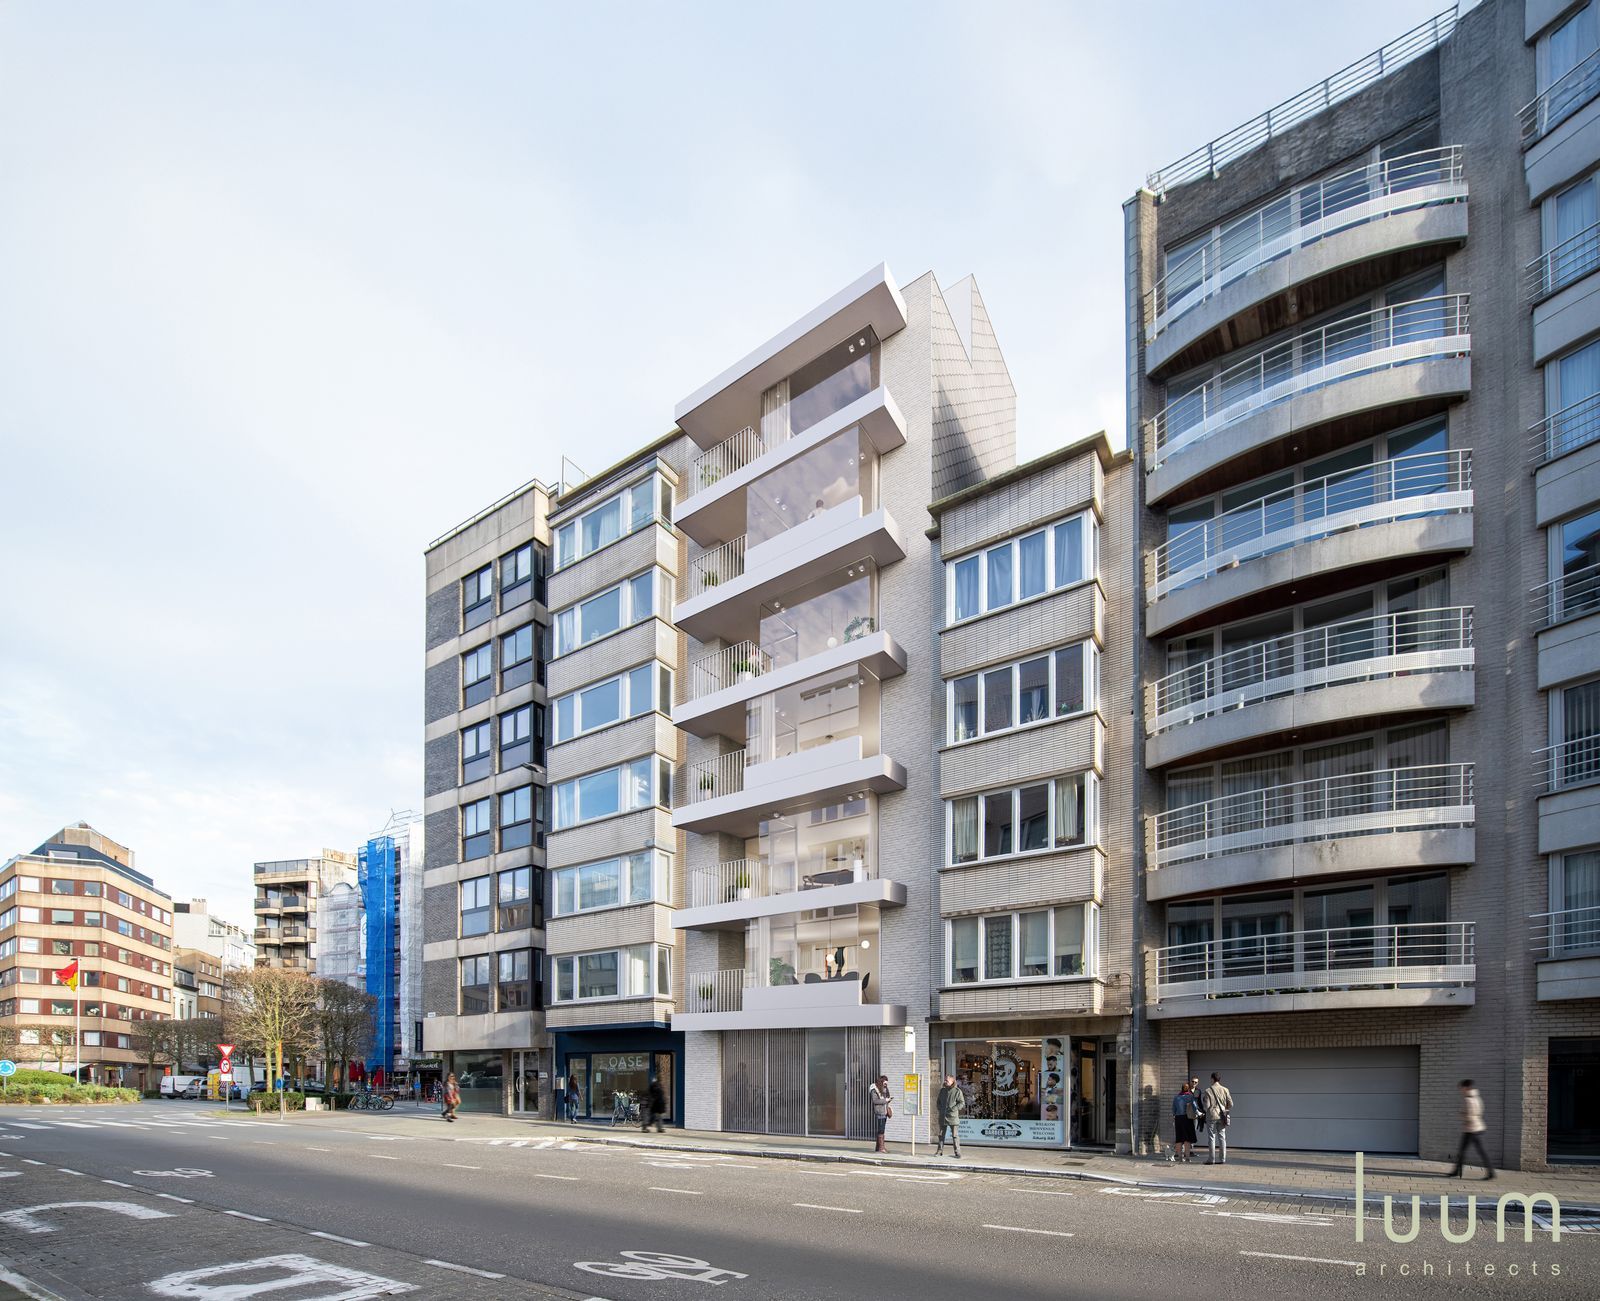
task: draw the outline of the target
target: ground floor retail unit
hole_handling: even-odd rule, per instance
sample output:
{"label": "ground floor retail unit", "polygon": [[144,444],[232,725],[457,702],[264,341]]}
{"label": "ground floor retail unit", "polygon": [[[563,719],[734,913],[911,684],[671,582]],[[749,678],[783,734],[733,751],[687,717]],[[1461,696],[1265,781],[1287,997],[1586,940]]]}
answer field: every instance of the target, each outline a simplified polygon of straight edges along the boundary
{"label": "ground floor retail unit", "polygon": [[539,1116],[549,1088],[548,1055],[543,1049],[524,1049],[447,1052],[442,1054],[444,1075],[455,1073],[460,1091],[462,1111],[534,1116]]}
{"label": "ground floor retail unit", "polygon": [[555,1105],[557,1114],[576,1120],[610,1121],[631,1119],[631,1104],[638,1107],[641,1120],[647,1091],[652,1080],[658,1081],[666,1101],[665,1123],[679,1123],[683,1112],[682,1033],[673,1032],[665,1023],[650,1022],[616,1026],[594,1026],[553,1030],[555,1066]]}
{"label": "ground floor retail unit", "polygon": [[964,1096],[960,1141],[977,1145],[1047,1148],[1109,1147],[1115,1144],[1117,1103],[1128,1066],[1119,1054],[1116,1034],[1088,1033],[1068,1025],[1010,1026],[990,1023],[969,1027],[956,1023],[935,1027],[935,1060],[930,1064],[935,1098],[946,1074],[953,1075]]}

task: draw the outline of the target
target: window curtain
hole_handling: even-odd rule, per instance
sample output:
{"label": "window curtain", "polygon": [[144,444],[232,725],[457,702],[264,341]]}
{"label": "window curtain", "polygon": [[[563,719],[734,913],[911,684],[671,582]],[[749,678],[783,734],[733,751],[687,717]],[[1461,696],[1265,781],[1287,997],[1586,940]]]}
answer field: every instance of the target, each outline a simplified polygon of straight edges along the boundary
{"label": "window curtain", "polygon": [[1056,846],[1068,846],[1082,844],[1085,832],[1085,778],[1081,773],[1073,776],[1058,778],[1056,782],[1055,840]]}
{"label": "window curtain", "polygon": [[1041,532],[1019,540],[1019,598],[1024,599],[1042,593],[1046,588],[1046,561],[1045,534]]}
{"label": "window curtain", "polygon": [[955,590],[955,617],[960,619],[979,613],[979,563],[976,557],[956,563],[954,580]]}
{"label": "window curtain", "polygon": [[1589,780],[1600,774],[1600,721],[1600,679],[1566,689],[1562,694],[1562,722],[1564,747],[1562,769],[1563,783],[1572,783]]}
{"label": "window curtain", "polygon": [[760,440],[763,448],[771,448],[787,441],[790,436],[789,413],[789,380],[785,378],[762,393],[760,409]]}
{"label": "window curtain", "polygon": [[958,799],[952,803],[952,862],[959,863],[973,861],[977,856],[978,802],[975,796]]}
{"label": "window curtain", "polygon": [[1557,364],[1558,382],[1557,410],[1563,410],[1600,393],[1600,340],[1562,358]]}
{"label": "window curtain", "polygon": [[951,923],[952,947],[952,983],[965,983],[976,979],[978,956],[978,923],[976,918],[961,918]]}

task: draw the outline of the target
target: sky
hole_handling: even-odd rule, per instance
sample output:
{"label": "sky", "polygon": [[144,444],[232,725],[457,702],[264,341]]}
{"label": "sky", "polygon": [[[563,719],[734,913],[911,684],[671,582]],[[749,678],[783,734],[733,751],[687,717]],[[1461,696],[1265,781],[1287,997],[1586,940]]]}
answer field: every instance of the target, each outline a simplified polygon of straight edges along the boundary
{"label": "sky", "polygon": [[593,472],[669,429],[675,402],[880,260],[904,283],[931,269],[944,285],[975,272],[1017,387],[1022,459],[1101,429],[1122,442],[1121,205],[1151,171],[1376,48],[1444,6],[1442,0],[1343,0],[1338,6],[1028,3],[407,3],[403,0],[201,3],[0,0],[0,861],[78,819],[131,846],[161,888],[246,921],[253,862],[356,846],[399,809],[421,808],[424,546],[529,478],[557,481],[563,453]]}

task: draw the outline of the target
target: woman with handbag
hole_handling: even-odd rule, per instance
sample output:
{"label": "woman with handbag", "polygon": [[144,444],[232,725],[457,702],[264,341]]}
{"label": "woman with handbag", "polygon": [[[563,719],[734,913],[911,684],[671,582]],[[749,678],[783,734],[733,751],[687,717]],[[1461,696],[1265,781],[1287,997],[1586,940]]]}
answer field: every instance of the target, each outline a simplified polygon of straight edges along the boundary
{"label": "woman with handbag", "polygon": [[887,1075],[880,1075],[870,1087],[869,1092],[875,1123],[876,1142],[875,1152],[886,1153],[885,1138],[887,1120],[892,1116],[892,1102]]}
{"label": "woman with handbag", "polygon": [[459,1083],[456,1075],[452,1071],[446,1081],[443,1094],[443,1114],[445,1121],[453,1123],[456,1118],[456,1112],[461,1102]]}

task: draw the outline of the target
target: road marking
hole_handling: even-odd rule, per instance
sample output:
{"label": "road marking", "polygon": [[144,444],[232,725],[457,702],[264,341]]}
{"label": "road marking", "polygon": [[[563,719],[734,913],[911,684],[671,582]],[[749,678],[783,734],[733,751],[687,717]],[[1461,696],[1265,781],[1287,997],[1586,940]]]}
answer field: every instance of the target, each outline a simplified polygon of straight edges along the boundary
{"label": "road marking", "polygon": [[12,1124],[19,1128],[40,1131],[49,1129],[48,1125],[19,1121],[13,1121]]}
{"label": "road marking", "polygon": [[320,1147],[309,1146],[305,1149],[320,1152],[330,1152],[331,1149]]}
{"label": "road marking", "polygon": [[1072,1237],[1073,1233],[1060,1231],[993,1224],[985,1224],[981,1227],[998,1230],[1027,1233],[1050,1236]]}
{"label": "road marking", "polygon": [[357,1247],[370,1247],[371,1243],[323,1231],[312,1230],[307,1232],[313,1236]]}
{"label": "road marking", "polygon": [[396,1161],[401,1159],[397,1157],[383,1154],[369,1153],[370,1159],[378,1159]]}
{"label": "road marking", "polygon": [[687,1195],[703,1195],[700,1191],[656,1186],[649,1186],[649,1191],[656,1191]]}
{"label": "road marking", "polygon": [[232,1217],[241,1218],[260,1223],[272,1223],[268,1217],[263,1217],[236,1210],[225,1210],[223,1213]]}
{"label": "road marking", "polygon": [[[96,1201],[84,1200],[56,1202],[11,1210],[0,1214],[0,1224],[27,1234],[52,1234],[60,1227],[39,1219],[41,1212],[86,1209],[97,1209],[136,1219],[172,1218],[169,1213],[130,1202],[120,1201]],[[74,1224],[81,1224],[81,1217],[74,1217]]]}
{"label": "road marking", "polygon": [[1243,1256],[1258,1257],[1309,1263],[1322,1263],[1347,1266],[1359,1266],[1364,1263],[1359,1261],[1301,1256],[1267,1252],[1241,1250],[1239,1254]]}
{"label": "road marking", "polygon": [[863,1210],[856,1208],[848,1208],[805,1203],[792,1203],[793,1206],[800,1208],[860,1214]]}
{"label": "road marking", "polygon": [[1292,1214],[1286,1213],[1214,1211],[1202,1209],[1201,1214],[1267,1223],[1315,1226],[1330,1226],[1331,1219],[1307,1213]]}
{"label": "road marking", "polygon": [[[168,1274],[147,1284],[145,1289],[156,1296],[170,1298],[233,1298],[237,1301],[293,1288],[297,1295],[304,1295],[303,1288],[309,1284],[336,1284],[335,1292],[320,1288],[317,1295],[327,1297],[336,1296],[347,1301],[364,1301],[418,1291],[416,1285],[327,1263],[299,1253],[287,1253]],[[235,1284],[222,1282],[231,1276],[275,1272],[278,1277]]]}
{"label": "road marking", "polygon": [[194,1204],[193,1200],[169,1193],[162,1192],[155,1194],[157,1197],[178,1202],[184,1204]]}
{"label": "road marking", "polygon": [[[474,1165],[469,1165],[454,1163],[441,1163],[450,1168],[456,1168],[472,1170],[479,1170],[481,1167]],[[562,1176],[540,1176],[542,1177],[565,1178],[571,1178]]]}
{"label": "road marking", "polygon": [[1017,1191],[1040,1195],[1066,1196],[1070,1197],[1076,1195],[1069,1191],[1034,1188],[1019,1186],[1009,1186],[1006,1190]]}
{"label": "road marking", "polygon": [[[534,1172],[533,1177],[551,1180],[570,1181],[578,1181],[578,1177],[557,1175],[553,1174],[546,1174]],[[476,1169],[480,1167],[472,1166],[466,1166],[461,1168]]]}
{"label": "road marking", "polygon": [[423,1263],[440,1268],[491,1279],[498,1279],[505,1278],[504,1274],[496,1273],[467,1266],[434,1259],[425,1259]]}
{"label": "road marking", "polygon": [[58,1168],[58,1172],[77,1177],[82,1177],[82,1172],[67,1168]]}
{"label": "road marking", "polygon": [[5,1283],[33,1301],[52,1301],[56,1294],[41,1291],[28,1279],[7,1269],[0,1268],[0,1283]]}
{"label": "road marking", "polygon": [[132,1185],[122,1182],[110,1179],[102,1179],[102,1182],[108,1185],[121,1188],[131,1188]]}
{"label": "road marking", "polygon": [[24,1163],[36,1166],[41,1166],[46,1163],[33,1159],[23,1158]]}

